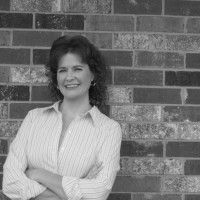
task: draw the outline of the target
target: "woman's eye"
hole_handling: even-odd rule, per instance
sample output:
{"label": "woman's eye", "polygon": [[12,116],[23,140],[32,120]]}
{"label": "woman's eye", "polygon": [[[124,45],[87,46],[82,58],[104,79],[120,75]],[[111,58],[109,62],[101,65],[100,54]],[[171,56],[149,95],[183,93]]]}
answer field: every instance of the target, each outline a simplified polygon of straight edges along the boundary
{"label": "woman's eye", "polygon": [[67,70],[61,69],[57,71],[60,73],[65,72]]}
{"label": "woman's eye", "polygon": [[75,68],[75,71],[82,71],[82,68]]}

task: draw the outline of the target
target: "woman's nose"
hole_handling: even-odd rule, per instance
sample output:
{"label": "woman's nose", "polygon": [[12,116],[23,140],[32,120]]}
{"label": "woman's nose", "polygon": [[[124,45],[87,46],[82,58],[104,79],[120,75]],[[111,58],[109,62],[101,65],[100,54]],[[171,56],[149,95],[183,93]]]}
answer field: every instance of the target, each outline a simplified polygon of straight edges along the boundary
{"label": "woman's nose", "polygon": [[69,70],[66,75],[66,80],[73,80],[74,79],[74,75],[72,71],[70,70]]}

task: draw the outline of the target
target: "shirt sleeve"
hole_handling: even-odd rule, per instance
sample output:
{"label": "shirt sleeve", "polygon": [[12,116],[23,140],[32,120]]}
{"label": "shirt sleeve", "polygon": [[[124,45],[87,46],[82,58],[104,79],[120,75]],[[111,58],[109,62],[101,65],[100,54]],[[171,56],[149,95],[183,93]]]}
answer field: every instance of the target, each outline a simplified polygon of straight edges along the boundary
{"label": "shirt sleeve", "polygon": [[25,118],[17,134],[17,135],[13,141],[10,146],[8,155],[5,163],[3,167],[3,193],[7,196],[12,199],[21,199],[25,200],[30,198],[35,197],[44,191],[46,188],[41,185],[35,181],[34,181],[30,179],[26,176],[25,171],[28,165],[27,162],[27,149],[26,149],[28,138],[30,131],[32,123],[32,112],[30,111]]}
{"label": "shirt sleeve", "polygon": [[103,162],[103,168],[96,178],[92,179],[85,179],[87,178],[80,179],[73,177],[63,176],[62,181],[62,185],[65,192],[69,200],[74,200],[85,199],[83,200],[92,199],[103,200],[107,199],[108,196],[111,190],[116,177],[117,172],[120,168],[120,151],[122,134],[121,133],[121,129],[119,124],[117,124],[117,125],[108,130],[107,129],[108,133],[106,136],[101,148],[98,156],[98,160],[99,162]]}

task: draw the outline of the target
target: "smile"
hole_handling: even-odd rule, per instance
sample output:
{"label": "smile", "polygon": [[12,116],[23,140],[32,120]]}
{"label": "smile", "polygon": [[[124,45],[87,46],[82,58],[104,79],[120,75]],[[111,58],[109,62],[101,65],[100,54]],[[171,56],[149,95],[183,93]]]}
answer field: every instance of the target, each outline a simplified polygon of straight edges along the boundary
{"label": "smile", "polygon": [[65,88],[74,88],[79,86],[79,84],[72,84],[68,85],[65,85]]}

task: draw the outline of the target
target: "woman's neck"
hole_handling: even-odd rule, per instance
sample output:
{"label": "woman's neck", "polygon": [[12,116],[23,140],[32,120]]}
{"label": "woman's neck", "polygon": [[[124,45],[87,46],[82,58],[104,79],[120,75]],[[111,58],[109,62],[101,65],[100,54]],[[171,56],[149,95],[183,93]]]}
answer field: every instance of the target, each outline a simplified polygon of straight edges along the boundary
{"label": "woman's neck", "polygon": [[87,111],[91,109],[91,106],[89,102],[89,98],[82,98],[84,99],[73,100],[63,99],[63,100],[60,106],[60,111],[61,111],[63,115],[70,117],[75,117],[81,114],[83,114],[87,112]]}

